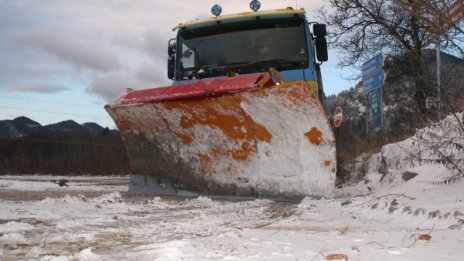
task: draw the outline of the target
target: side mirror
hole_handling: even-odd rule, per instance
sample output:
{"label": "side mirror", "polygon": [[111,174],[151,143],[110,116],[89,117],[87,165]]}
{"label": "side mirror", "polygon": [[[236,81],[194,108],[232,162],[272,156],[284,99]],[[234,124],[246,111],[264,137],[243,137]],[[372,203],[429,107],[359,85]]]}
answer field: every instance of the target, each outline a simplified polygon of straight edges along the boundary
{"label": "side mirror", "polygon": [[168,79],[172,80],[174,79],[175,63],[175,55],[170,55],[168,59],[167,71]]}
{"label": "side mirror", "polygon": [[316,52],[317,60],[321,62],[325,62],[328,61],[328,56],[327,41],[325,36],[320,36],[316,38]]}
{"label": "side mirror", "polygon": [[323,37],[327,35],[326,25],[324,24],[314,24],[313,27],[313,33],[316,38],[321,37]]}
{"label": "side mirror", "polygon": [[174,39],[170,39],[168,43],[168,55],[170,56],[175,54],[176,52],[176,39],[172,38]]}
{"label": "side mirror", "polygon": [[327,35],[327,31],[326,26],[325,24],[320,24],[314,23],[312,28],[313,30],[313,34],[315,39],[315,43],[316,55],[318,61],[323,62],[328,61],[328,56],[327,41],[325,36]]}
{"label": "side mirror", "polygon": [[168,60],[167,71],[167,75],[170,80],[173,80],[174,78],[175,64],[176,44],[176,40],[174,39],[170,39],[168,43]]}

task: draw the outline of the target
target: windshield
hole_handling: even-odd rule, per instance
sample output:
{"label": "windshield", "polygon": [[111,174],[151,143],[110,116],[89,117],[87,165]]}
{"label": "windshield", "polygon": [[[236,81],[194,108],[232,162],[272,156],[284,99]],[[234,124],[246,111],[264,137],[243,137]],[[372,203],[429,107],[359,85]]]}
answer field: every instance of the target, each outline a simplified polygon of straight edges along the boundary
{"label": "windshield", "polygon": [[182,30],[179,34],[179,52],[177,62],[177,80],[181,80],[224,75],[231,73],[249,73],[267,71],[269,67],[274,67],[278,70],[300,69],[308,67],[308,54],[304,23],[303,19],[294,17],[294,18],[263,20],[256,20],[249,22],[226,24],[203,28]]}

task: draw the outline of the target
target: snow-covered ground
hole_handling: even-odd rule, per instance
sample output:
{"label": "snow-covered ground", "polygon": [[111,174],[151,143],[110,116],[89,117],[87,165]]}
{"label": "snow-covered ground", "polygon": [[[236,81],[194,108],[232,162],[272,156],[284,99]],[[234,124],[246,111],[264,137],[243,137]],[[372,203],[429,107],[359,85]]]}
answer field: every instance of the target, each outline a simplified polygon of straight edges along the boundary
{"label": "snow-covered ground", "polygon": [[[423,157],[432,157],[433,153],[416,148],[418,142],[415,138],[385,146],[381,153],[371,156],[367,165],[370,171],[362,181],[338,189],[336,199],[306,198],[300,202],[276,202],[268,200],[252,200],[246,201],[214,200],[203,197],[192,198],[143,196],[126,194],[129,177],[0,176],[0,260],[247,260],[323,260],[335,254],[353,260],[464,260],[464,235],[462,228],[464,221],[464,178],[448,179],[454,172]],[[67,179],[66,186],[60,187],[55,181]],[[383,175],[376,172],[383,163]],[[447,138],[455,134],[443,132]],[[462,135],[456,140],[461,143]]]}
{"label": "snow-covered ground", "polygon": [[[464,234],[461,229],[464,219],[464,179],[445,185],[436,185],[429,183],[448,171],[444,167],[428,165],[412,169],[420,175],[406,182],[399,176],[380,182],[381,175],[373,173],[363,182],[344,188],[340,191],[341,197],[334,199],[305,199],[301,202],[275,202],[266,200],[236,201],[212,200],[204,197],[190,198],[129,196],[126,192],[128,177],[79,177],[69,178],[68,187],[60,187],[50,181],[58,177],[30,176],[0,176],[0,260],[252,260],[323,260],[328,254],[344,254],[351,260],[462,260],[464,253]],[[420,235],[431,235],[430,240],[419,240]]]}

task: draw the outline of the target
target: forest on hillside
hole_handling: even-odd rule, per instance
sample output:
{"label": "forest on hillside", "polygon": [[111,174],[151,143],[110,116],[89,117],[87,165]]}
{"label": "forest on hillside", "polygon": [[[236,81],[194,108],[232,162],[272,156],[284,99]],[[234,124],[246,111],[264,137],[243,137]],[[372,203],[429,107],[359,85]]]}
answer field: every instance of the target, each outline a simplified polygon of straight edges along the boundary
{"label": "forest on hillside", "polygon": [[47,135],[43,134],[33,134],[27,137],[15,138],[4,138],[0,139],[0,174],[41,174],[64,175],[125,175],[129,174],[129,162],[119,133],[115,131],[108,131],[107,129],[100,134],[94,135],[79,133],[74,134],[70,133],[64,134]]}

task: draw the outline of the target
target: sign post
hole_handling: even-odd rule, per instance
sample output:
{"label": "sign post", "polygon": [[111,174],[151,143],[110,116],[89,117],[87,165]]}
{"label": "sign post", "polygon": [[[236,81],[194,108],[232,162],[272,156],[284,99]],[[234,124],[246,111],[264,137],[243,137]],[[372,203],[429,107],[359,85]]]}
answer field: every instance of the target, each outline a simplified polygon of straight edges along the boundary
{"label": "sign post", "polygon": [[340,126],[343,120],[343,112],[341,108],[342,107],[337,107],[334,114],[334,125],[337,129]]}
{"label": "sign post", "polygon": [[[382,69],[385,61],[385,57],[381,52],[365,62],[362,67],[363,81],[362,80],[363,90],[367,96],[367,100],[368,106],[366,107],[370,108],[372,119],[372,128],[375,134],[381,132],[383,138],[384,128],[382,102],[382,92],[381,87],[385,84],[386,74]],[[366,135],[368,138],[368,127],[369,109],[366,112]]]}
{"label": "sign post", "polygon": [[[339,150],[339,145],[340,141],[339,134],[339,128],[343,120],[343,111],[340,106],[335,109],[334,116],[334,125],[336,129],[336,151],[338,152]],[[337,154],[337,163],[338,161],[338,153]]]}
{"label": "sign post", "polygon": [[382,129],[383,124],[382,113],[382,103],[380,87],[368,93],[369,100],[372,119],[372,127],[375,133],[376,132],[380,132]]}

